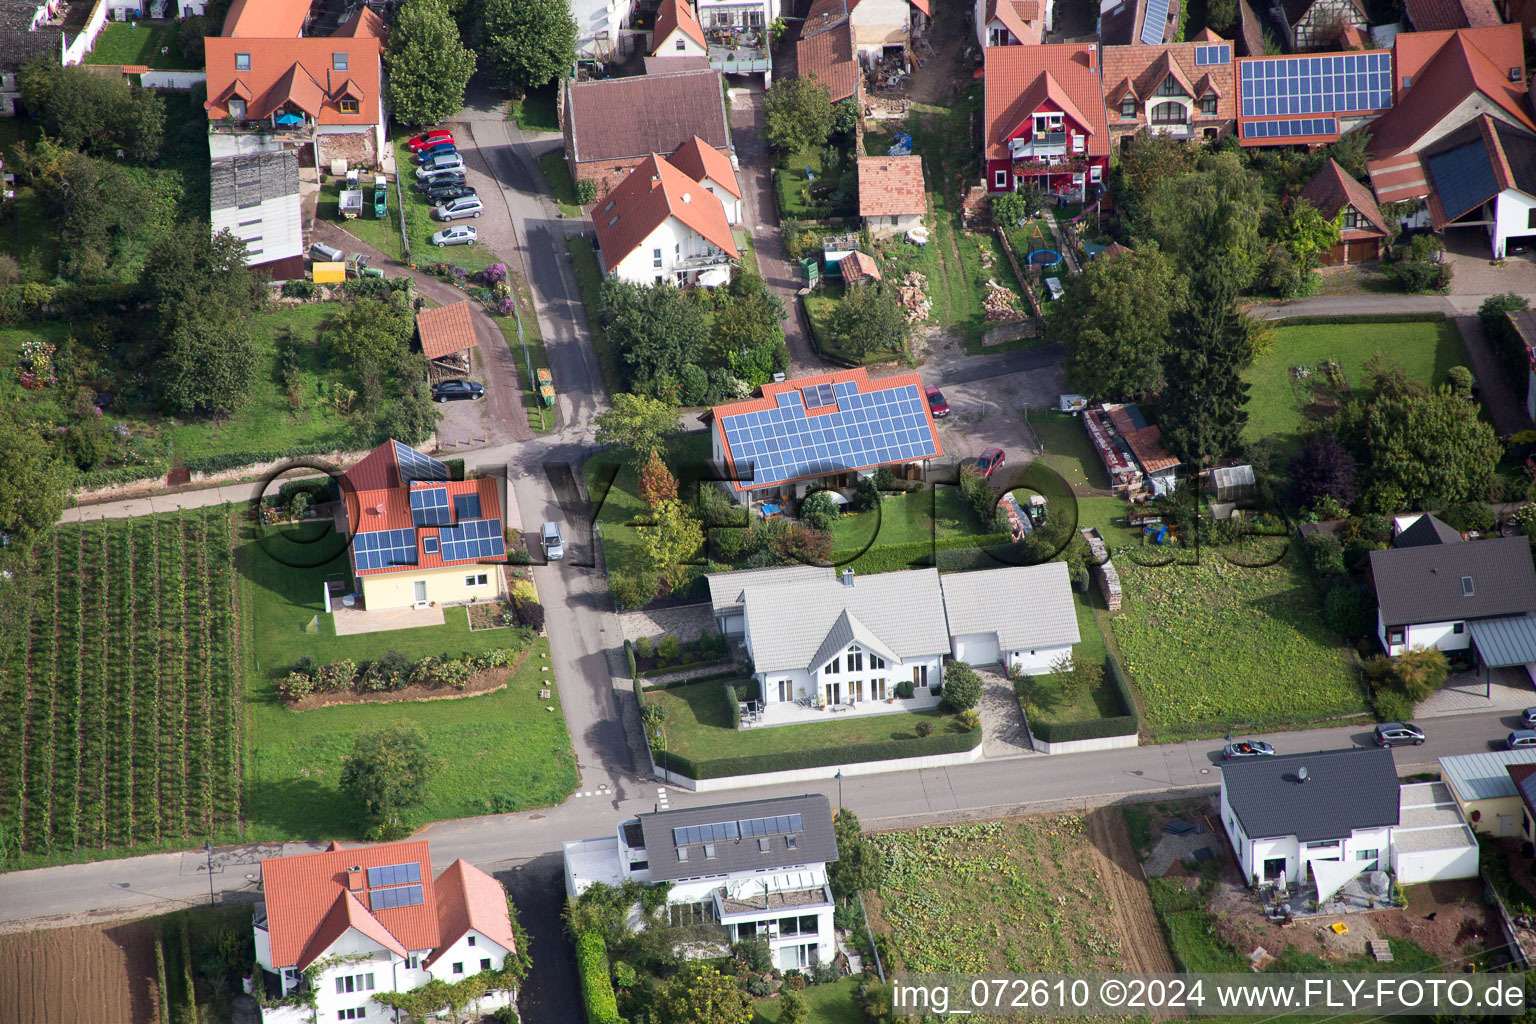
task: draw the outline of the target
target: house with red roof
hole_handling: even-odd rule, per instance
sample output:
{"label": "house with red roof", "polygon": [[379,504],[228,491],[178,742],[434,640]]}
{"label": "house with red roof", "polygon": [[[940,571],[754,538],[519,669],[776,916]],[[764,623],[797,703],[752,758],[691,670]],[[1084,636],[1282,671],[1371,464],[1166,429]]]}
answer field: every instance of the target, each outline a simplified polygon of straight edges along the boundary
{"label": "house with red roof", "polygon": [[1212,35],[1203,41],[1152,46],[1104,46],[1102,51],[1105,110],[1111,138],[1123,146],[1142,129],[1199,143],[1231,134],[1235,128],[1237,97],[1233,43]]}
{"label": "house with red roof", "polygon": [[866,228],[875,239],[903,233],[920,226],[927,211],[925,186],[920,156],[866,156],[857,159],[859,205],[858,210]]}
{"label": "house with red roof", "polygon": [[725,200],[732,200],[731,210],[739,210],[740,191],[728,160],[696,138],[666,159],[653,153],[595,205],[592,214],[603,272],[633,283],[716,286],[730,281],[731,269],[740,256],[732,233]]}
{"label": "house with red roof", "polygon": [[796,47],[798,78],[813,78],[828,89],[830,98],[834,103],[851,98],[861,103],[863,76],[854,42],[853,28],[849,19],[843,17],[836,20],[806,20]]}
{"label": "house with red roof", "polygon": [[204,105],[210,125],[209,148],[213,159],[277,150],[294,150],[302,165],[322,169],[341,158],[353,167],[377,166],[385,149],[386,112],[381,54],[387,33],[381,18],[366,6],[338,25],[327,23],[307,0],[236,0],[227,14],[221,35],[206,39],[207,99]]}
{"label": "house with red roof", "polygon": [[1403,10],[1414,31],[1421,32],[1497,26],[1503,22],[1492,0],[1404,0]]}
{"label": "house with red roof", "polygon": [[1016,45],[1040,45],[1045,33],[1052,31],[1052,17],[1053,5],[1051,0],[976,0],[973,16],[978,42],[981,47]]}
{"label": "house with red roof", "polygon": [[695,13],[689,0],[663,0],[657,12],[650,55],[657,57],[708,57],[708,46],[703,27]]}
{"label": "house with red roof", "polygon": [[[722,74],[708,66],[695,69],[624,77],[565,82],[565,99],[561,113],[567,166],[573,181],[592,180],[598,196],[609,192],[643,160],[654,153],[669,154],[695,136],[730,160],[733,149]],[[654,63],[684,64],[701,59],[695,58],[648,58]]]}
{"label": "house with red roof", "polygon": [[931,0],[812,0],[802,30],[804,36],[844,21],[848,23],[853,47],[858,59],[867,66],[881,59],[908,61],[912,39],[925,29],[932,14]]}
{"label": "house with red roof", "polygon": [[1101,182],[1109,163],[1111,145],[1096,43],[990,47],[984,53],[985,102],[983,156],[988,191],[997,193],[1032,186],[1068,200],[1082,201],[1087,187]]}
{"label": "house with red roof", "polygon": [[[473,978],[484,982],[484,995],[477,1000],[482,1013],[515,1002],[517,990],[501,972],[518,949],[504,889],[495,879],[459,858],[434,879],[428,842],[410,841],[346,849],[334,842],[322,852],[262,860],[262,901],[256,904],[253,924],[256,959],[263,975],[256,980],[268,997],[262,1024],[295,1024],[312,1021],[393,1021],[396,1013],[373,999],[376,993],[412,991],[436,980],[452,985]],[[295,994],[304,1001],[296,1005],[269,1005]]]}
{"label": "house with red roof", "polygon": [[1339,241],[1320,257],[1320,263],[1325,266],[1370,262],[1379,259],[1381,246],[1389,232],[1387,223],[1369,189],[1346,172],[1335,160],[1329,159],[1314,177],[1298,194],[1298,198],[1307,201],[1329,222],[1342,216]]}
{"label": "house with red roof", "polygon": [[501,495],[495,478],[452,481],[447,465],[394,440],[382,444],[341,477],[343,527],[348,538],[354,593],[362,595],[365,610],[422,607],[499,599],[506,592],[501,567],[507,560]]}
{"label": "house with red roof", "polygon": [[712,463],[732,500],[745,504],[802,498],[811,490],[851,491],[860,480],[887,466],[900,478],[922,478],[928,460],[944,455],[921,378],[913,372],[872,379],[862,367],[761,385],[752,399],[715,407],[706,414],[712,438]]}

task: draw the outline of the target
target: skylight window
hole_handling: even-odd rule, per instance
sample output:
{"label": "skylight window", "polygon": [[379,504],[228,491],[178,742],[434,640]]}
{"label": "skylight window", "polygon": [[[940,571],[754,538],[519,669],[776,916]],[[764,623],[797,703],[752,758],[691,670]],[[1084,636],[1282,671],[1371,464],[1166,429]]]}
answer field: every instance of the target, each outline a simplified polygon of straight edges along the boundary
{"label": "skylight window", "polygon": [[1474,589],[1473,578],[1470,576],[1462,576],[1460,581],[1462,590],[1464,596],[1474,596]]}

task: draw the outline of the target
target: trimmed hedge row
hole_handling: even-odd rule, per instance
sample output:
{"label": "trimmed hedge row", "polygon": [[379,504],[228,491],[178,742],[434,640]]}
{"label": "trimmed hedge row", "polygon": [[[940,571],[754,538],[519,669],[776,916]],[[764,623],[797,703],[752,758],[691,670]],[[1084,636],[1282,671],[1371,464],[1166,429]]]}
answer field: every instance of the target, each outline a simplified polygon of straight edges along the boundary
{"label": "trimmed hedge row", "polygon": [[625,639],[623,646],[624,650],[629,677],[635,681],[636,689],[638,694],[640,690],[639,676],[637,668],[637,664],[633,644],[629,639]]}
{"label": "trimmed hedge row", "polygon": [[1110,653],[1105,660],[1105,677],[1114,690],[1127,713],[1123,715],[1072,722],[1028,721],[1031,735],[1045,742],[1056,743],[1135,734],[1139,732],[1140,721],[1135,700],[1117,657]]}
{"label": "trimmed hedge row", "polygon": [[373,447],[376,442],[363,437],[349,436],[322,443],[277,450],[261,451],[228,452],[185,460],[184,467],[193,472],[211,473],[246,467],[251,465],[304,457],[327,455],[335,451],[364,450]]}
{"label": "trimmed hedge row", "polygon": [[726,702],[729,716],[732,723],[732,728],[739,730],[741,726],[741,713],[736,688],[728,683],[723,686],[723,695]]}
{"label": "trimmed hedge row", "polygon": [[655,690],[662,690],[708,682],[743,680],[742,672],[737,669],[732,669],[713,673],[660,683],[645,682],[643,676],[636,680],[638,686],[642,686],[646,691]]}
{"label": "trimmed hedge row", "polygon": [[864,762],[956,753],[972,750],[982,742],[982,729],[967,733],[937,732],[927,737],[883,741],[858,745],[713,759],[706,761],[696,761],[671,751],[655,751],[653,755],[656,766],[694,780],[699,780]]}
{"label": "trimmed hedge row", "polygon": [[614,992],[611,981],[605,943],[600,934],[588,931],[578,936],[575,944],[579,976],[589,1024],[621,1024]]}
{"label": "trimmed hedge row", "polygon": [[951,537],[887,545],[873,545],[861,555],[856,548],[832,552],[833,565],[842,566],[846,564],[861,573],[870,574],[932,565],[937,552],[973,548],[979,549],[997,546],[1012,546],[1012,539],[1006,534],[999,533],[974,536]]}
{"label": "trimmed hedge row", "polygon": [[1368,314],[1349,314],[1336,316],[1306,315],[1276,318],[1266,322],[1279,326],[1333,325],[1380,323],[1437,322],[1445,320],[1445,314],[1440,312],[1406,312],[1402,313]]}

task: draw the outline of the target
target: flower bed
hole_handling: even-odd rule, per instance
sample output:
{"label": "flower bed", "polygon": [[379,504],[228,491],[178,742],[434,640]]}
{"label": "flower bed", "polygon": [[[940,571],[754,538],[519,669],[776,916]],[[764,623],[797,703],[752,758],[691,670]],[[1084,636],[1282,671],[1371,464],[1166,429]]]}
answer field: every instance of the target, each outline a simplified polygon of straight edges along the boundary
{"label": "flower bed", "polygon": [[[406,690],[419,691],[455,690],[467,695],[472,682],[494,670],[504,680],[507,672],[514,670],[527,646],[528,637],[524,632],[520,647],[495,649],[479,654],[429,656],[413,661],[397,651],[388,651],[374,661],[360,663],[349,659],[318,666],[311,657],[302,658],[288,675],[276,683],[279,696],[289,706],[319,706],[312,698],[333,698],[342,695],[398,694]],[[480,693],[490,688],[480,679]],[[337,703],[341,701],[330,699],[319,703]]]}

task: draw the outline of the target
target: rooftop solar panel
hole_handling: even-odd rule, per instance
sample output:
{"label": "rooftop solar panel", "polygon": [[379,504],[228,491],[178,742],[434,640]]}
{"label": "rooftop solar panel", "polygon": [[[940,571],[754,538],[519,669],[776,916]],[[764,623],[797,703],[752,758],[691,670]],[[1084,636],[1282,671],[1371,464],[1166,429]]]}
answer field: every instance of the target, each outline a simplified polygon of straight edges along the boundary
{"label": "rooftop solar panel", "polygon": [[1392,103],[1391,54],[1384,52],[1333,54],[1320,56],[1246,59],[1240,63],[1242,117],[1254,117],[1376,111],[1388,109]]}
{"label": "rooftop solar panel", "polygon": [[1306,119],[1266,121],[1249,121],[1242,123],[1243,137],[1247,139],[1278,139],[1332,135],[1337,133],[1337,120],[1332,118]]}
{"label": "rooftop solar panel", "polygon": [[416,862],[402,863],[369,868],[367,872],[368,886],[373,888],[421,882],[421,873],[420,864]]}
{"label": "rooftop solar panel", "polygon": [[1231,62],[1231,44],[1211,44],[1198,46],[1195,50],[1195,62],[1197,66],[1223,65]]}
{"label": "rooftop solar panel", "polygon": [[681,827],[673,829],[675,845],[683,846],[709,842],[717,842],[737,839],[741,837],[737,822],[733,821],[694,826]]}
{"label": "rooftop solar panel", "polygon": [[423,901],[423,886],[419,884],[370,890],[370,910],[375,911],[422,905]]}
{"label": "rooftop solar panel", "polygon": [[419,480],[430,481],[446,481],[450,479],[449,471],[445,464],[394,440],[395,453],[401,479],[406,484]]}
{"label": "rooftop solar panel", "polygon": [[1168,18],[1169,0],[1147,0],[1146,13],[1140,35],[1140,42],[1147,45],[1157,45],[1162,43]]}
{"label": "rooftop solar panel", "polygon": [[803,831],[803,823],[801,814],[738,820],[737,824],[742,837],[746,838],[776,835]]}
{"label": "rooftop solar panel", "polygon": [[454,497],[454,518],[458,521],[483,518],[479,494],[461,494]]}
{"label": "rooftop solar panel", "polygon": [[505,555],[505,545],[501,519],[464,520],[454,526],[444,528],[439,531],[442,547],[443,561],[464,561]]}
{"label": "rooftop solar panel", "polygon": [[413,523],[418,527],[447,525],[450,521],[447,488],[419,488],[412,491],[410,495]]}
{"label": "rooftop solar panel", "polygon": [[354,559],[359,570],[388,568],[393,566],[418,564],[415,531],[411,529],[397,529],[356,534],[353,544]]}

